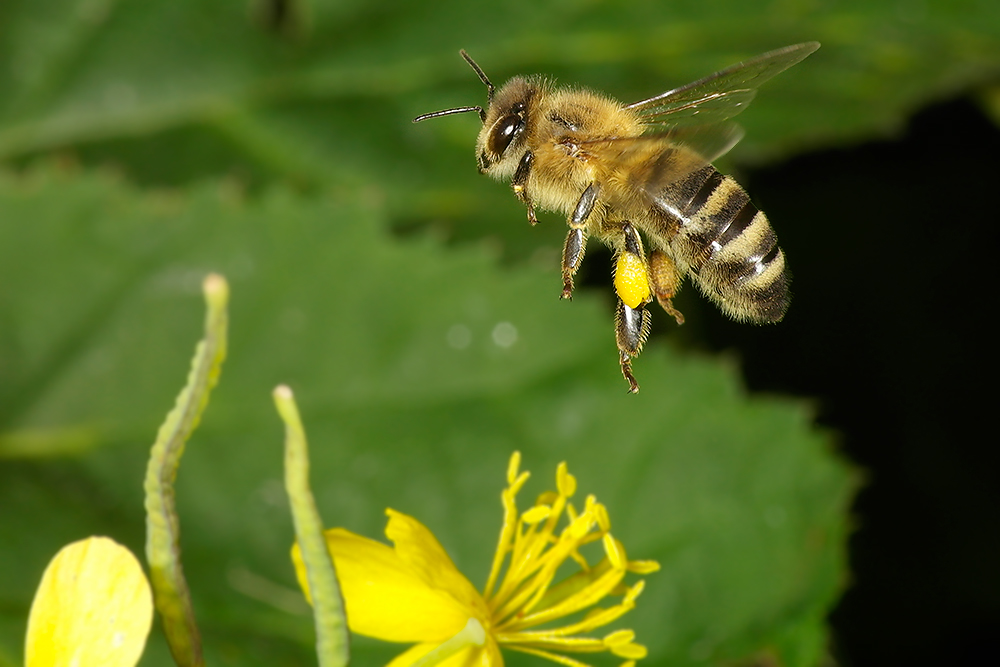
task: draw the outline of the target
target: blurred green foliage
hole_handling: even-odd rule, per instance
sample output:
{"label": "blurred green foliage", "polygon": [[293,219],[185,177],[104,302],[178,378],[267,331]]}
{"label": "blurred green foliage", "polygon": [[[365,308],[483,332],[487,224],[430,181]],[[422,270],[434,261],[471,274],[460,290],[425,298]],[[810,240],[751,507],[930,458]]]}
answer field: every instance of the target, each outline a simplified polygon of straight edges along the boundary
{"label": "blurred green foliage", "polygon": [[[630,100],[654,94],[771,48],[816,38],[823,49],[767,85],[742,119],[748,138],[732,153],[735,160],[758,161],[891,132],[922,103],[990,81],[1000,70],[1000,5],[991,0],[864,2],[630,2],[387,3],[292,0],[204,1],[7,0],[0,5],[0,549],[0,665],[19,665],[29,599],[46,562],[62,544],[88,534],[108,534],[142,552],[141,478],[148,447],[183,380],[202,317],[198,285],[210,269],[227,275],[232,288],[230,356],[177,480],[184,556],[210,665],[309,664],[311,635],[287,557],[292,528],[281,486],[281,430],[269,393],[281,381],[294,386],[312,444],[314,489],[326,522],[377,537],[389,505],[430,525],[474,584],[484,580],[499,527],[499,496],[508,454],[520,448],[537,492],[548,487],[556,462],[566,459],[584,491],[599,494],[631,556],[661,561],[635,611],[623,619],[651,649],[647,665],[714,664],[767,658],[788,665],[815,665],[827,651],[823,619],[845,582],[846,511],[857,477],[831,452],[831,438],[811,427],[809,406],[800,400],[746,396],[729,360],[704,357],[657,339],[634,365],[643,392],[629,397],[617,368],[608,292],[580,292],[572,303],[559,303],[558,248],[565,229],[554,215],[532,230],[508,189],[476,175],[471,147],[479,124],[473,114],[411,125],[417,113],[485,101],[484,88],[456,53],[464,46],[498,84],[514,73],[541,72]],[[354,664],[381,664],[395,649],[358,639]],[[155,636],[143,665],[170,664],[161,640]],[[456,240],[495,239],[492,243],[446,243],[432,229]],[[670,328],[669,318],[655,312],[654,328]]]}

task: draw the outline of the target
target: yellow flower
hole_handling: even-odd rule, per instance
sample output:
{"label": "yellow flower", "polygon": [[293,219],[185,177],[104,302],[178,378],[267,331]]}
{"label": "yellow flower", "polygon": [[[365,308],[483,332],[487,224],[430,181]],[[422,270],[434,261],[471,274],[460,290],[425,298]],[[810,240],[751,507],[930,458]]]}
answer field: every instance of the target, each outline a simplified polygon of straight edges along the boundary
{"label": "yellow flower", "polygon": [[[457,569],[433,534],[417,520],[388,508],[386,534],[395,548],[336,527],[326,532],[327,545],[333,557],[345,603],[349,627],[355,633],[395,642],[417,643],[390,663],[390,667],[433,665],[503,667],[501,648],[537,655],[570,667],[582,667],[586,664],[564,654],[608,652],[626,659],[625,667],[646,656],[646,647],[635,643],[633,630],[617,630],[599,638],[584,635],[619,618],[633,607],[644,586],[643,580],[628,588],[623,582],[626,572],[649,573],[660,569],[655,561],[628,561],[622,544],[611,536],[607,510],[590,495],[579,512],[568,500],[575,494],[576,481],[562,462],[556,472],[557,491],[543,493],[531,508],[520,514],[514,500],[530,473],[519,473],[520,453],[513,453],[507,473],[508,486],[502,494],[505,517],[489,578],[482,595]],[[591,567],[578,549],[597,540],[603,544],[604,558]],[[555,574],[567,559],[575,560],[581,570],[553,585]],[[304,570],[297,544],[292,553],[300,584],[309,596]],[[621,601],[607,608],[593,607],[607,595],[623,595]],[[591,609],[564,626],[552,627],[553,621]],[[568,524],[557,533],[557,524],[565,513]]]}
{"label": "yellow flower", "polygon": [[130,667],[136,665],[143,651],[152,621],[152,598],[150,587],[139,563],[128,549],[105,537],[93,537],[64,546],[46,568],[34,599],[29,617],[25,651],[26,667],[86,667],[92,665],[107,667]]}

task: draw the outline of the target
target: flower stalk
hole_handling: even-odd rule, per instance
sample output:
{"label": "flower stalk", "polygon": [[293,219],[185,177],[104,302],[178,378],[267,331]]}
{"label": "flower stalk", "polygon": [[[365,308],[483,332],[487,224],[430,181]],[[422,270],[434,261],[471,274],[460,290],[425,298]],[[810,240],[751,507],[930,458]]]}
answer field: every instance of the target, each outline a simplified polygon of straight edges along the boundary
{"label": "flower stalk", "polygon": [[217,382],[226,353],[228,320],[227,307],[229,289],[224,277],[211,273],[202,284],[207,306],[204,338],[197,346],[186,385],[178,395],[175,406],[161,426],[151,451],[144,484],[147,519],[146,557],[149,564],[156,608],[160,614],[171,651],[179,667],[200,667],[204,664],[200,635],[195,621],[190,594],[181,564],[179,536],[179,520],[176,510],[174,482],[187,441],[197,425],[209,399],[210,392]]}
{"label": "flower stalk", "polygon": [[323,525],[309,485],[309,465],[307,440],[291,388],[281,385],[274,390],[273,395],[277,409],[286,426],[285,453],[285,484],[290,500],[297,542],[302,546],[302,557],[312,601],[317,638],[317,653],[320,667],[346,667],[349,661],[349,637],[341,593],[333,563],[323,535]]}

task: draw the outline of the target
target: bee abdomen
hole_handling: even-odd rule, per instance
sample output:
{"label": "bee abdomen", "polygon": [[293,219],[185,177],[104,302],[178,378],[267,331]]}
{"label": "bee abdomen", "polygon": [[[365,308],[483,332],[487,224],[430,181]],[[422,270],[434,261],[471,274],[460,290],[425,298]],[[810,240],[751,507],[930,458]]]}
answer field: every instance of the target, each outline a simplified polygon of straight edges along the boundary
{"label": "bee abdomen", "polygon": [[682,214],[681,225],[670,244],[675,256],[688,266],[696,283],[727,314],[735,319],[762,322],[777,322],[783,317],[789,303],[788,278],[783,253],[777,244],[777,239],[764,213],[757,209],[739,183],[709,166],[680,180],[676,187],[685,192],[677,207]]}

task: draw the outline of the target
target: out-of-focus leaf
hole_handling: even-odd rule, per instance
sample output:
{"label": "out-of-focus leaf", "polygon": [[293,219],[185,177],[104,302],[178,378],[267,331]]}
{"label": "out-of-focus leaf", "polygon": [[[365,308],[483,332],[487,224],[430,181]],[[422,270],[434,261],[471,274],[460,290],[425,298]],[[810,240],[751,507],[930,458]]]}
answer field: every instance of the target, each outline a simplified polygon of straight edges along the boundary
{"label": "out-of-focus leaf", "polygon": [[439,108],[485,102],[485,89],[456,53],[466,47],[498,85],[516,73],[545,73],[564,83],[589,86],[626,101],[641,99],[770,49],[805,40],[821,40],[823,49],[765,86],[750,110],[740,117],[748,135],[732,159],[759,161],[800,150],[890,133],[917,105],[993,81],[1000,75],[1000,4],[983,0],[901,0],[891,3],[785,0],[775,3],[634,2],[626,4],[508,1],[499,12],[458,0],[434,3],[249,0],[234,3],[153,0],[137,4],[104,0],[7,0],[0,8],[0,158],[23,160],[51,150],[71,150],[87,163],[114,163],[144,183],[178,184],[226,172],[259,187],[276,177],[306,187],[370,188],[390,203],[389,222],[397,227],[439,225],[458,238],[501,237],[510,256],[523,257],[550,242],[523,224],[523,213],[507,190],[475,175],[472,148],[478,124],[475,114],[410,125],[413,116]]}
{"label": "out-of-focus leaf", "polygon": [[[514,3],[484,19],[480,8],[454,1],[425,5],[405,3],[316,3],[308,32],[294,38],[261,25],[245,3],[131,3],[12,0],[4,5],[0,44],[7,67],[2,70],[0,156],[217,119],[255,107],[322,100],[376,100],[413,116],[435,86],[473,88],[479,85],[453,53],[465,46],[498,81],[529,69],[562,76],[591,74],[580,81],[621,97],[644,96],[683,83],[738,60],[781,45],[815,38],[825,43],[825,52],[810,65],[810,72],[775,86],[771,101],[762,97],[752,140],[760,143],[868,132],[923,99],[996,75],[999,27],[996,4],[971,0],[876,4],[856,0],[827,8],[795,0],[763,8],[743,3],[634,3],[625,9],[617,6]],[[345,141],[343,119],[334,119],[322,137]]]}
{"label": "out-of-focus leaf", "polygon": [[[103,176],[37,170],[24,177],[0,177],[0,379],[0,443],[23,433],[90,433],[84,453],[71,460],[28,459],[30,448],[0,465],[0,625],[0,651],[16,656],[32,590],[49,552],[78,536],[101,531],[135,548],[142,542],[141,470],[156,427],[184,378],[191,346],[201,332],[200,280],[209,269],[225,273],[232,288],[230,353],[220,382],[176,480],[184,560],[210,664],[298,664],[309,655],[310,623],[298,610],[288,550],[293,535],[281,483],[281,427],[270,405],[270,389],[283,380],[295,386],[311,441],[313,489],[325,520],[371,536],[381,535],[386,505],[414,515],[431,527],[472,582],[483,584],[500,526],[500,496],[508,454],[516,447],[535,476],[524,498],[551,486],[556,462],[567,459],[583,494],[593,492],[609,507],[616,535],[634,558],[656,558],[663,565],[626,621],[652,650],[647,664],[700,664],[770,654],[790,665],[815,665],[823,648],[823,618],[844,583],[845,512],[854,478],[831,453],[828,438],[810,428],[810,411],[799,402],[746,397],[728,364],[653,344],[635,364],[643,391],[630,397],[618,371],[609,309],[588,294],[560,303],[558,267],[501,269],[490,254],[474,247],[446,250],[429,238],[393,239],[381,230],[380,208],[360,196],[300,198],[278,188],[248,200],[222,186],[143,196]],[[353,648],[355,664],[380,664],[393,650],[360,641]],[[150,656],[162,655],[162,644],[153,637]]]}

